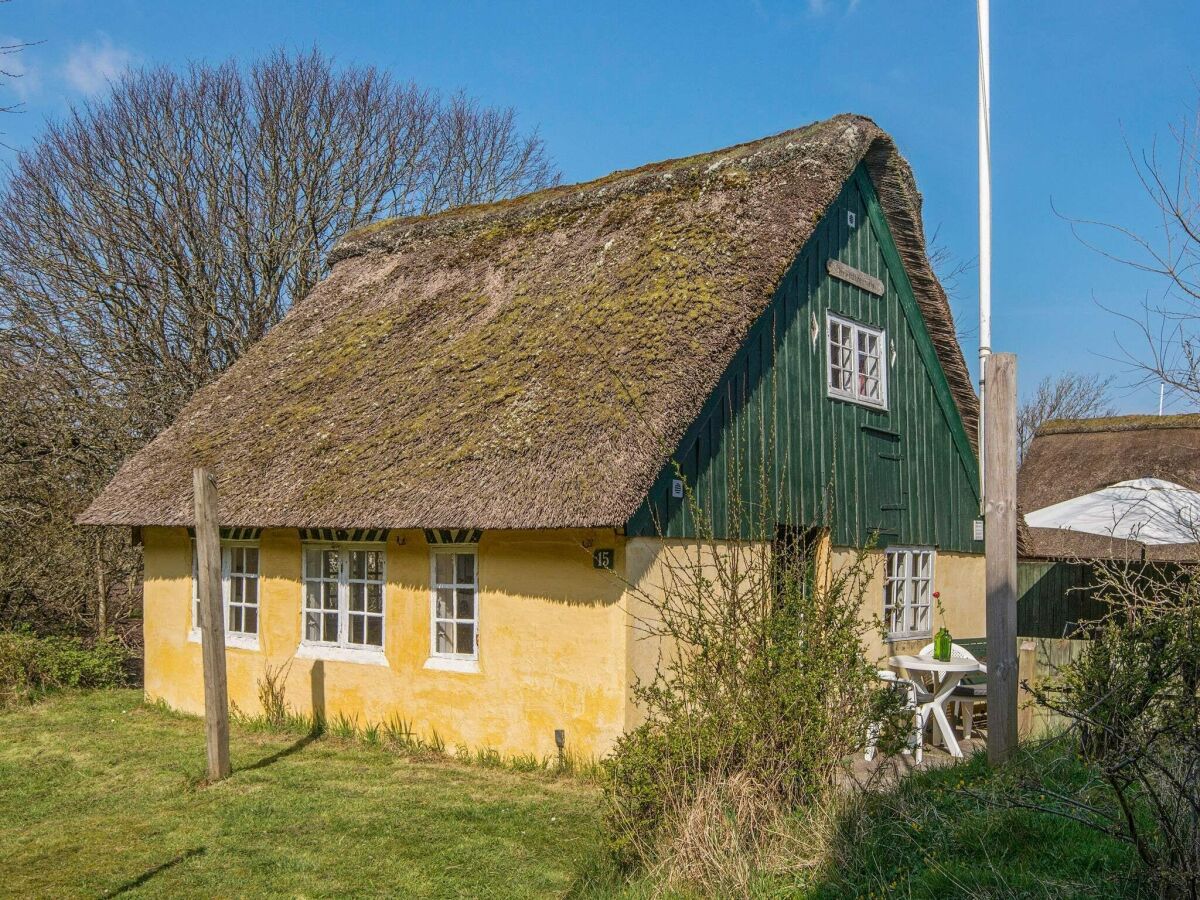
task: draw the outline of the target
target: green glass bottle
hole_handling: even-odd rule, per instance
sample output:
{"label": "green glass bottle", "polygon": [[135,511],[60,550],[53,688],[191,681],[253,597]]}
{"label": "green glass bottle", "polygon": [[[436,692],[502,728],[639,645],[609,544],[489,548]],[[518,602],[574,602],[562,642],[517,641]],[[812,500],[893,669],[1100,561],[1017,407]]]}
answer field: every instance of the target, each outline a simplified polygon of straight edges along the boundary
{"label": "green glass bottle", "polygon": [[950,661],[952,654],[952,638],[950,633],[946,627],[942,626],[934,636],[934,642],[933,655],[934,659],[941,661]]}

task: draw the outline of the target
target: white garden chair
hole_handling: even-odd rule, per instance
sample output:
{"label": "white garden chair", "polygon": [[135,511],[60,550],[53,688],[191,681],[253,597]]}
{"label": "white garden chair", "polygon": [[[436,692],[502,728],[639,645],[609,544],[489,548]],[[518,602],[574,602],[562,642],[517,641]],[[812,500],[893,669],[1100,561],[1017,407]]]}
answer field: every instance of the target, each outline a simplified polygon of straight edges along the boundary
{"label": "white garden chair", "polygon": [[[906,701],[905,708],[913,712],[913,730],[909,739],[916,765],[920,765],[923,760],[923,736],[925,721],[919,710],[920,705],[932,701],[932,694],[917,682],[900,676],[891,670],[878,670],[877,674],[880,679],[906,692]],[[866,749],[863,757],[869,762],[875,757],[877,744],[881,727],[881,723],[874,723],[868,727]]]}
{"label": "white garden chair", "polygon": [[[963,722],[963,739],[971,739],[975,704],[980,703],[986,705],[987,693],[987,684],[964,684],[960,683],[951,694],[951,698],[957,712]],[[951,643],[951,658],[977,661],[977,657],[968,649],[956,643]],[[933,655],[934,644],[930,643],[923,648],[918,655],[925,656]],[[986,664],[980,663],[980,671],[986,674]]]}

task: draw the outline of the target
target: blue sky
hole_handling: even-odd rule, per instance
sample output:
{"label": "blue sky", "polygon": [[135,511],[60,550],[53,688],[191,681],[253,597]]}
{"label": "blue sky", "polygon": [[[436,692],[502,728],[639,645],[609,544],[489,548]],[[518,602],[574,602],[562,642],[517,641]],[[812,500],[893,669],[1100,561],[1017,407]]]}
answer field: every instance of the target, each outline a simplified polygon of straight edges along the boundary
{"label": "blue sky", "polygon": [[[99,92],[124,66],[254,57],[275,48],[317,45],[341,62],[370,63],[446,92],[462,88],[486,102],[516,106],[526,127],[537,125],[568,182],[767,135],[845,110],[870,115],[892,134],[914,168],[925,199],[926,228],[961,259],[976,257],[976,30],[972,0],[741,0],[676,3],[558,3],[240,2],[236,0],[15,0],[0,7],[0,37],[41,43],[5,61],[26,74],[6,88],[24,101],[26,113],[0,121],[6,143],[18,150],[34,139],[44,120]],[[1116,374],[1121,411],[1155,411],[1158,389],[1124,387],[1133,381],[1118,342],[1137,347],[1137,333],[1101,306],[1136,312],[1142,300],[1162,295],[1162,285],[1083,248],[1056,212],[1152,230],[1155,219],[1130,166],[1124,141],[1142,149],[1194,109],[1200,88],[1200,10],[1194,0],[993,1],[994,349],[1017,352],[1023,390],[1044,376],[1066,370]],[[975,363],[976,275],[972,270],[958,285],[956,308],[968,362]]]}

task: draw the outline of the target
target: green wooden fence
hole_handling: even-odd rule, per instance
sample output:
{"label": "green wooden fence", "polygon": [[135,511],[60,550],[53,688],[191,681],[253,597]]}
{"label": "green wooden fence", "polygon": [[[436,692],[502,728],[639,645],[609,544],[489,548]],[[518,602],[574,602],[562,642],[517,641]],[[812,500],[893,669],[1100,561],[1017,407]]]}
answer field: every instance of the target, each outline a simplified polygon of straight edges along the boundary
{"label": "green wooden fence", "polygon": [[1021,637],[1036,638],[1061,638],[1075,636],[1079,622],[1095,621],[1105,615],[1105,606],[1097,595],[1097,577],[1093,564],[1056,561],[1021,561],[1018,565],[1018,595],[1017,632]]}

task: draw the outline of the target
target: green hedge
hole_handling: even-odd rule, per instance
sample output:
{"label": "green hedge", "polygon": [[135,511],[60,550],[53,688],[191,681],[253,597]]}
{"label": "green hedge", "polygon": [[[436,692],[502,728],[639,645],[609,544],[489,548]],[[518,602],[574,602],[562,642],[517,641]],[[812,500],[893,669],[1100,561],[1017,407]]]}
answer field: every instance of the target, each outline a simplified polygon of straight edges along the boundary
{"label": "green hedge", "polygon": [[122,686],[128,682],[127,670],[131,655],[122,645],[111,641],[98,642],[91,646],[74,637],[40,637],[24,632],[0,632],[0,708],[14,703],[30,702],[44,692],[66,688],[105,688]]}

